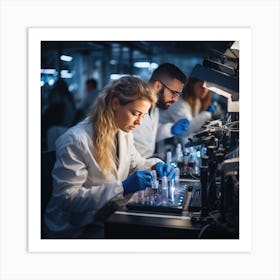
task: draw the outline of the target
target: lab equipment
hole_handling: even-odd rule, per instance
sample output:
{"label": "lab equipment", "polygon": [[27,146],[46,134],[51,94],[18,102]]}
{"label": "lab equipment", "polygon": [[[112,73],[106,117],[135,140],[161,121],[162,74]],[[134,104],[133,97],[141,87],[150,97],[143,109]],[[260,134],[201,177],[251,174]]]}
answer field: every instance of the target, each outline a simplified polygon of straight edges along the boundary
{"label": "lab equipment", "polygon": [[[227,98],[227,112],[239,112],[239,57],[235,57],[236,61],[234,66],[229,67],[229,65],[217,63],[208,59],[204,59],[203,65],[197,64],[193,69],[190,75],[204,81],[204,87],[226,98]],[[232,62],[229,63],[232,64]]]}
{"label": "lab equipment", "polygon": [[[166,160],[169,164],[175,168],[179,168],[181,178],[186,179],[184,178],[199,179],[200,171],[199,172],[201,154],[202,155],[206,154],[206,149],[203,145],[199,145],[195,147],[185,148],[183,151],[181,143],[178,143],[176,147],[175,154],[173,158],[172,153],[173,152],[169,151],[166,154]],[[176,175],[176,171],[173,177],[174,179]]]}
{"label": "lab equipment", "polygon": [[170,151],[169,150],[166,154],[166,162],[167,164],[171,164],[172,162],[172,152]]}
{"label": "lab equipment", "polygon": [[201,154],[202,156],[204,152],[203,145],[199,145],[195,147],[185,148],[184,152],[184,156],[183,163],[180,167],[181,173],[180,172],[181,178],[188,178],[199,179],[200,173],[200,168]]}
{"label": "lab equipment", "polygon": [[167,205],[168,201],[168,178],[165,176],[162,177],[161,186],[161,191],[162,203],[163,205]]}
{"label": "lab equipment", "polygon": [[171,133],[176,136],[181,135],[187,131],[189,127],[190,122],[189,121],[188,119],[184,118],[185,119],[181,119],[176,122],[171,128]]}
{"label": "lab equipment", "polygon": [[158,185],[157,174],[158,173],[154,170],[151,171],[152,175],[152,187],[153,189],[158,187],[155,187]]}
{"label": "lab equipment", "polygon": [[144,201],[145,199],[145,191],[143,190],[141,190],[137,192],[139,202],[140,201]]}
{"label": "lab equipment", "polygon": [[181,143],[178,143],[176,149],[175,161],[177,165],[177,166],[181,164],[183,161],[183,154],[182,147]]}
{"label": "lab equipment", "polygon": [[171,179],[168,185],[168,199],[172,205],[174,202],[174,198],[175,186],[174,179]]}
{"label": "lab equipment", "polygon": [[180,168],[176,167],[175,170],[175,179],[174,177],[175,184],[178,184],[180,181]]}
{"label": "lab equipment", "polygon": [[201,191],[201,215],[202,217],[206,217],[208,214],[208,156],[203,156],[202,159],[200,168],[200,172],[201,176],[200,175]]}
{"label": "lab equipment", "polygon": [[144,211],[161,212],[167,212],[178,213],[182,212],[186,201],[188,190],[188,185],[184,182],[180,182],[176,185],[174,179],[169,179],[165,176],[159,180],[154,181],[157,182],[154,187],[148,188],[144,191],[140,191],[134,194],[131,198],[126,206],[130,210]]}
{"label": "lab equipment", "polygon": [[221,165],[221,171],[222,175],[221,182],[221,220],[234,227],[238,232],[239,228],[239,157],[237,158],[226,159]]}
{"label": "lab equipment", "polygon": [[214,146],[208,146],[207,149],[207,154],[209,158],[208,164],[209,166],[209,178],[210,180],[208,190],[208,198],[207,196],[208,204],[208,209],[211,210],[215,209],[216,207],[217,190],[216,181],[217,161],[216,157],[215,159],[216,151],[216,147]]}

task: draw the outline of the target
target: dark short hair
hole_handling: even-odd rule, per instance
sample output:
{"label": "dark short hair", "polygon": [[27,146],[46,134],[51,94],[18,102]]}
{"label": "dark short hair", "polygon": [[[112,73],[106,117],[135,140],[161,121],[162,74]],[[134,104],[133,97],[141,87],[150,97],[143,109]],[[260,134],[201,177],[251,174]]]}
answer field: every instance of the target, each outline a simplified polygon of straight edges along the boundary
{"label": "dark short hair", "polygon": [[168,63],[164,63],[160,65],[159,66],[159,67],[155,69],[150,79],[150,82],[157,81],[155,80],[161,79],[162,76],[167,76],[173,79],[175,78],[183,83],[185,83],[186,79],[186,75],[176,66],[174,64]]}

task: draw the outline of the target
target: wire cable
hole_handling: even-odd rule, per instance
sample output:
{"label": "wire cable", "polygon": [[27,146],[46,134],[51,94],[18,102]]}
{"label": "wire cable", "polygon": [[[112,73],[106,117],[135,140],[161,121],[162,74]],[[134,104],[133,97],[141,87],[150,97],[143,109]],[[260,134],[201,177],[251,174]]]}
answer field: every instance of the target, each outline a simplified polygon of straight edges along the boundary
{"label": "wire cable", "polygon": [[210,223],[206,225],[205,225],[201,230],[198,235],[198,239],[201,239],[204,233],[212,224]]}

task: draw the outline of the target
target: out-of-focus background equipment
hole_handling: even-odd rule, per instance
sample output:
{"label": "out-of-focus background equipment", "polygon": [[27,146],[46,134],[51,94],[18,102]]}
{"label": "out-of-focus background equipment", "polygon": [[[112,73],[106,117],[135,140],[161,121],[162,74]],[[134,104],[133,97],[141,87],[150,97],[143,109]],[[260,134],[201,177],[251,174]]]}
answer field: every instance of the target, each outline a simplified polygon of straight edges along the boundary
{"label": "out-of-focus background equipment", "polygon": [[207,88],[221,96],[225,97],[227,100],[227,112],[239,112],[239,42],[234,42],[231,47],[227,49],[225,53],[218,53],[214,54],[208,58],[205,58],[202,65],[198,64],[194,68],[190,75],[205,81],[204,87]]}

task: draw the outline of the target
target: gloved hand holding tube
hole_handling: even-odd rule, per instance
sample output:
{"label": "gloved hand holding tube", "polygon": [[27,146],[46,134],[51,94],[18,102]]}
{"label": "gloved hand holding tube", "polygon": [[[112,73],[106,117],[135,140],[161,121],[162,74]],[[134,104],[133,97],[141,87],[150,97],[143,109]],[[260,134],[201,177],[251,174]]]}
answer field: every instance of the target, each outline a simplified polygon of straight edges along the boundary
{"label": "gloved hand holding tube", "polygon": [[184,133],[188,130],[189,126],[190,123],[188,119],[184,118],[182,119],[181,119],[174,124],[171,128],[171,133],[176,136],[180,135]]}
{"label": "gloved hand holding tube", "polygon": [[206,110],[207,111],[213,114],[217,109],[217,107],[218,107],[216,102],[215,102],[211,104],[210,104]]}
{"label": "gloved hand holding tube", "polygon": [[158,162],[154,167],[154,168],[161,179],[163,176],[167,176],[169,180],[175,178],[176,173],[174,168],[170,165],[162,162]]}
{"label": "gloved hand holding tube", "polygon": [[126,180],[122,181],[123,186],[124,190],[124,195],[135,192],[140,190],[144,190],[148,187],[151,187],[152,185],[152,175],[151,171],[147,170],[143,170],[145,171],[136,171],[125,179]]}

